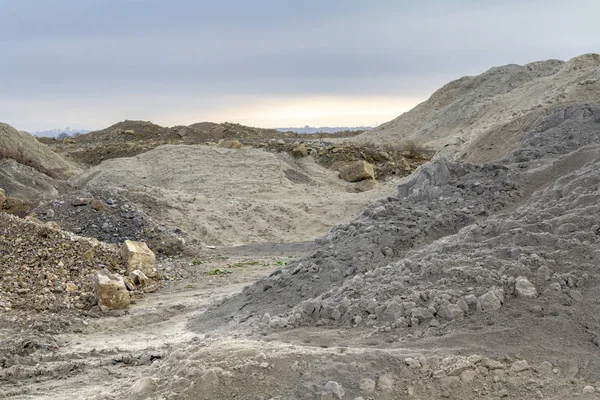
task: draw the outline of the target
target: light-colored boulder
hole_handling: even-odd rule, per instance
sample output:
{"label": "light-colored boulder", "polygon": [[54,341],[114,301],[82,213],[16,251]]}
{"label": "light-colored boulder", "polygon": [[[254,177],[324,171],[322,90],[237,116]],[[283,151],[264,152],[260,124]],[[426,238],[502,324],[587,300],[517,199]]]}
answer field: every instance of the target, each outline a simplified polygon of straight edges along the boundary
{"label": "light-colored boulder", "polygon": [[0,208],[1,210],[3,206],[6,199],[6,197],[4,189],[0,188]]}
{"label": "light-colored boulder", "polygon": [[365,161],[353,161],[341,167],[339,171],[341,180],[342,179],[349,182],[357,182],[369,179],[375,179],[375,174],[373,165]]}
{"label": "light-colored boulder", "polygon": [[479,304],[482,310],[487,312],[492,311],[499,309],[502,305],[501,301],[494,290],[490,290],[479,298]]}
{"label": "light-colored boulder", "polygon": [[515,288],[516,296],[528,298],[533,298],[537,296],[537,290],[533,284],[524,276],[521,276],[516,279]]}
{"label": "light-colored boulder", "polygon": [[309,153],[307,148],[305,144],[303,143],[301,144],[300,144],[292,150],[292,155],[296,158],[300,158],[307,157]]}
{"label": "light-colored boulder", "polygon": [[149,284],[150,280],[143,271],[138,270],[134,270],[129,273],[129,277],[133,283],[137,286],[143,287]]}
{"label": "light-colored boulder", "polygon": [[155,270],[154,268],[156,259],[154,254],[143,241],[141,242],[126,240],[120,251],[123,258],[127,266],[127,270],[130,272],[137,270],[141,271],[148,277],[155,277]]}
{"label": "light-colored boulder", "polygon": [[220,139],[218,143],[217,142],[217,147],[227,148],[234,149],[239,149],[242,147],[241,143],[237,140],[232,140]]}
{"label": "light-colored boulder", "polygon": [[99,306],[110,310],[124,309],[128,307],[131,301],[131,299],[122,277],[115,275],[111,275],[105,272],[99,272],[96,276],[96,295]]}

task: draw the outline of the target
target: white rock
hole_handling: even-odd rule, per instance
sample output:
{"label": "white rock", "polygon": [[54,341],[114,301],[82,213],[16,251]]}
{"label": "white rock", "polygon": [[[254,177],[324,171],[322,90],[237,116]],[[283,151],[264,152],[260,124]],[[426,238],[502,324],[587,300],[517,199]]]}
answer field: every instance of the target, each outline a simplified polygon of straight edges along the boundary
{"label": "white rock", "polygon": [[518,297],[522,297],[529,298],[533,298],[537,296],[537,290],[533,284],[524,276],[521,276],[517,278],[515,285],[515,291]]}

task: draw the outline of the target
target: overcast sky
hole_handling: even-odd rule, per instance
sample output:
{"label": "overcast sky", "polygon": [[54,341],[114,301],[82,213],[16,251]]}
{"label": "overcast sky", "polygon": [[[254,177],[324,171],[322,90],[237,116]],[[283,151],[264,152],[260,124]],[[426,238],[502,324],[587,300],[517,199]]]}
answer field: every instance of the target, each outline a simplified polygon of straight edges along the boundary
{"label": "overcast sky", "polygon": [[390,120],[428,97],[438,87],[460,76],[478,74],[493,66],[554,58],[567,59],[587,52],[600,52],[600,0],[540,1],[447,0],[443,1],[359,0],[236,0],[0,0],[0,121],[30,131],[69,126],[79,128],[99,129],[123,119],[151,120],[162,125],[188,124],[201,121],[228,121],[263,127],[313,125],[373,125]]}

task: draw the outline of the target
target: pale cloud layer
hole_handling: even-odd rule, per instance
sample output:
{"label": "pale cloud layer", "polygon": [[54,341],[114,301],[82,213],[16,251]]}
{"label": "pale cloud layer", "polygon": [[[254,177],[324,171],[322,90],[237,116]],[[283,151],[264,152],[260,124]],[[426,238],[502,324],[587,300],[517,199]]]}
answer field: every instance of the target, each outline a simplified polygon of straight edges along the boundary
{"label": "pale cloud layer", "polygon": [[553,58],[565,59],[600,49],[600,25],[596,22],[600,9],[598,1],[513,1],[493,2],[471,1],[426,1],[422,2],[333,0],[292,2],[278,1],[89,0],[0,0],[0,52],[3,56],[0,71],[0,120],[27,130],[67,126],[101,128],[123,119],[147,119],[164,125],[187,124],[203,120],[232,121],[263,127],[301,125],[373,125],[395,117],[431,94],[439,86],[460,76],[480,73],[491,66]]}

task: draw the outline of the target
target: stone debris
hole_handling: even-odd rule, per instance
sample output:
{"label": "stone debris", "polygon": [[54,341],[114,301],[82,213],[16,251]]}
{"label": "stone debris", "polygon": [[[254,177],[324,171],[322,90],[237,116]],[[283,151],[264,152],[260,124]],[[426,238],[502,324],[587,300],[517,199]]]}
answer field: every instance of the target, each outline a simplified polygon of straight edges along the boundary
{"label": "stone debris", "polygon": [[96,291],[93,277],[102,269],[108,272],[118,273],[126,268],[115,248],[85,237],[79,237],[61,230],[57,227],[0,213],[0,280],[0,308],[5,309],[15,309],[58,312],[71,309],[77,311],[89,310],[97,304]]}
{"label": "stone debris", "polygon": [[[600,212],[600,106],[572,105],[550,114],[525,136],[519,148],[498,163],[478,165],[453,162],[444,157],[437,158],[399,186],[397,194],[377,201],[354,220],[337,226],[317,241],[313,252],[216,305],[191,321],[190,327],[201,331],[207,322],[227,321],[227,330],[238,324],[254,331],[263,315],[277,316],[277,324],[269,323],[269,329],[296,329],[307,326],[366,330],[382,341],[442,338],[449,334],[456,338],[463,330],[480,329],[496,338],[490,345],[490,352],[509,332],[525,343],[554,342],[558,333],[574,340],[580,352],[589,347],[600,323],[590,307],[596,292],[589,283],[599,275],[595,267],[600,262],[598,248],[600,228],[596,217]],[[529,371],[526,363],[484,359],[476,367],[499,378]],[[476,379],[465,362],[465,369],[443,374],[446,384],[452,386]],[[556,330],[547,328],[545,321],[556,319]],[[377,387],[385,386],[386,378],[379,378]],[[487,340],[475,338],[481,346],[487,346]]]}
{"label": "stone debris", "polygon": [[54,200],[40,204],[35,210],[35,215],[44,222],[51,221],[57,222],[63,229],[68,230],[82,236],[88,236],[109,243],[122,243],[126,240],[142,241],[147,243],[155,251],[167,254],[179,253],[184,246],[183,232],[168,231],[164,226],[158,224],[145,213],[139,210],[126,198],[110,190],[101,189],[94,191],[72,191]]}

